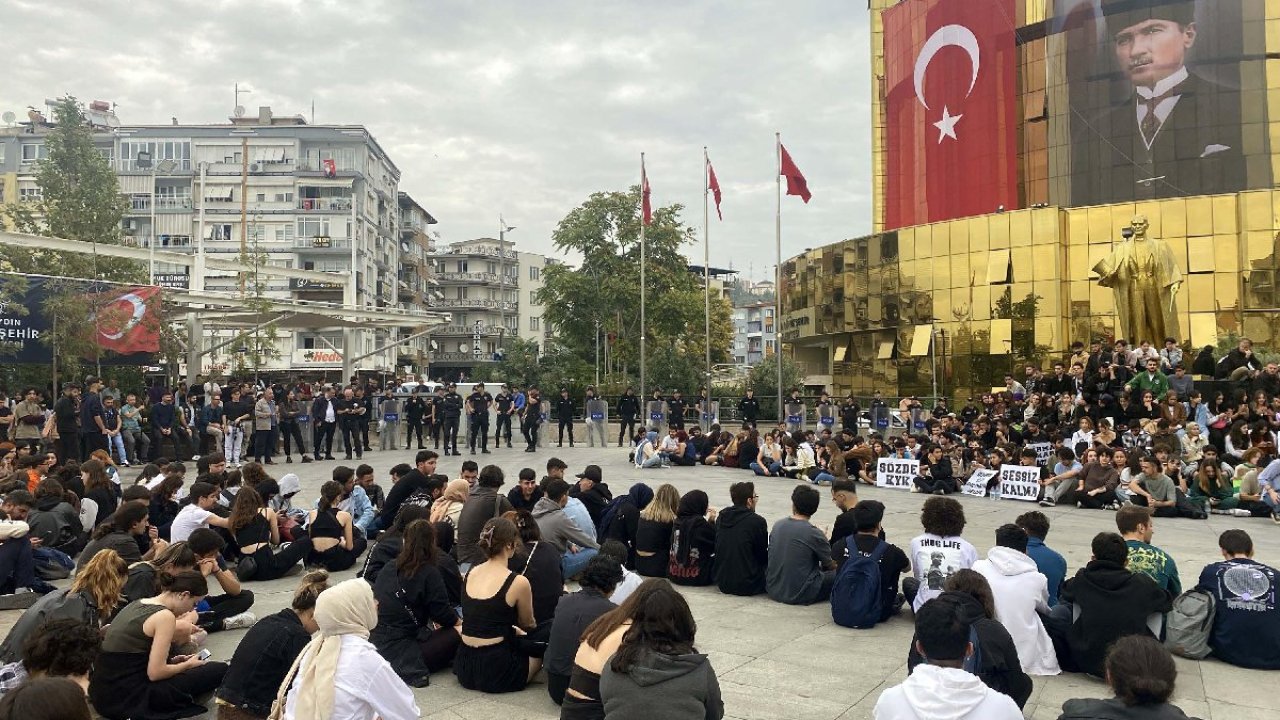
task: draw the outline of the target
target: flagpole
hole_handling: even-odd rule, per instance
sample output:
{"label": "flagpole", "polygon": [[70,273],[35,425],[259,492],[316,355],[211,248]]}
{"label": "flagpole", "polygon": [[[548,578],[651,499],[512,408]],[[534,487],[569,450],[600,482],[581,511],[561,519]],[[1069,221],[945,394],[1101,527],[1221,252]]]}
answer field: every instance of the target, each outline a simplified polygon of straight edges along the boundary
{"label": "flagpole", "polygon": [[777,408],[778,416],[780,423],[785,417],[782,402],[783,396],[782,379],[782,346],[781,263],[782,259],[781,242],[781,179],[782,173],[780,132],[775,132],[775,158],[777,163],[776,184],[776,196],[777,200],[775,222],[776,263],[775,268],[775,320],[774,324],[777,396]]}
{"label": "flagpole", "polygon": [[706,352],[705,363],[706,407],[699,412],[704,415],[710,412],[711,390],[710,300],[711,296],[709,266],[709,219],[708,196],[710,191],[709,182],[709,159],[706,146],[704,146],[704,167],[703,171],[704,187],[704,205],[703,209],[704,239],[704,279],[705,301],[705,348]]}
{"label": "flagpole", "polygon": [[645,155],[642,151],[641,156],[641,203],[640,218],[641,222],[640,235],[640,374],[640,396],[643,402],[647,402],[647,398],[645,382],[646,368],[646,253],[644,206],[644,197],[646,180],[644,159]]}

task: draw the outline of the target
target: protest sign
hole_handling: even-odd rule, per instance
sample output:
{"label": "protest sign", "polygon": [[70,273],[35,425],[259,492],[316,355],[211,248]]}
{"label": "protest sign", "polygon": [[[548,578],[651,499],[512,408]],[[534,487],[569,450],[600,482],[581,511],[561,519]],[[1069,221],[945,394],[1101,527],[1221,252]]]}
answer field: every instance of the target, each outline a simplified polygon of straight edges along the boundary
{"label": "protest sign", "polygon": [[876,482],[877,487],[883,487],[908,490],[913,486],[914,479],[918,474],[920,464],[918,460],[908,459],[880,458],[877,463]]}
{"label": "protest sign", "polygon": [[1029,501],[1036,501],[1040,488],[1039,481],[1041,469],[1037,466],[1002,465],[1000,471],[1001,477],[1000,490],[1002,499]]}
{"label": "protest sign", "polygon": [[979,497],[985,497],[987,490],[987,486],[991,479],[997,477],[998,471],[985,469],[975,470],[966,482],[962,489],[963,494]]}
{"label": "protest sign", "polygon": [[1036,443],[1026,443],[1025,448],[1036,451],[1037,464],[1041,466],[1046,466],[1052,456],[1052,444],[1045,442],[1040,442]]}

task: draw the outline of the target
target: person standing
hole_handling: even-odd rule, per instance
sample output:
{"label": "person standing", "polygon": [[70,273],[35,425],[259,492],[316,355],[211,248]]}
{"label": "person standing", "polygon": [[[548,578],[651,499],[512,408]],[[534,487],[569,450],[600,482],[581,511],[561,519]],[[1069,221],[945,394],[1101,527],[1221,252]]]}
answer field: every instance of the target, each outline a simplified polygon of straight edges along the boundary
{"label": "person standing", "polygon": [[[122,430],[127,453],[131,464],[143,464],[149,456],[150,446],[150,438],[147,433],[143,432],[141,425],[141,414],[137,405],[137,397],[133,394],[128,394],[125,399],[125,405],[121,408]],[[222,447],[220,442],[218,448]]]}
{"label": "person standing", "polygon": [[504,436],[507,448],[511,448],[512,424],[512,416],[516,410],[513,397],[507,385],[503,384],[499,392],[493,399],[496,411],[496,423],[494,439],[495,447],[500,447]]}
{"label": "person standing", "polygon": [[93,376],[86,378],[85,385],[87,390],[80,404],[80,433],[81,443],[84,453],[83,457],[87,457],[95,450],[107,450],[107,431],[104,418],[104,408],[99,392],[102,386],[100,378]]}
{"label": "person standing", "polygon": [[738,403],[738,411],[745,425],[756,427],[760,410],[760,405],[759,400],[755,398],[753,389],[747,389],[744,396]]}
{"label": "person standing", "polygon": [[325,387],[323,394],[317,395],[312,404],[311,413],[313,428],[313,443],[316,460],[334,460],[332,453],[332,448],[337,422],[337,411],[332,387]]}
{"label": "person standing", "polygon": [[303,463],[311,462],[304,443],[304,434],[302,430],[302,425],[309,422],[308,408],[304,401],[298,399],[296,392],[291,389],[286,392],[284,401],[279,405],[280,419],[279,425],[282,436],[286,458],[286,463],[292,463],[292,453],[294,442]]}
{"label": "person standing", "polygon": [[617,409],[620,420],[618,440],[618,447],[623,447],[624,439],[629,440],[635,435],[637,419],[640,413],[640,401],[636,396],[633,388],[628,387],[619,399]]}
{"label": "person standing", "polygon": [[489,409],[494,400],[492,395],[486,391],[484,383],[478,383],[473,386],[473,393],[467,397],[469,454],[475,455],[477,443],[479,443],[483,454],[489,454],[488,443],[489,415]]}
{"label": "person standing", "polygon": [[685,426],[685,421],[684,417],[687,405],[687,402],[679,389],[675,389],[668,401],[668,427],[671,429],[682,430]]}
{"label": "person standing", "polygon": [[351,388],[343,389],[343,394],[341,398],[334,401],[334,407],[342,435],[346,461],[351,459],[354,451],[356,458],[362,458],[363,448],[359,434],[359,407],[356,401],[354,392]]}
{"label": "person standing", "polygon": [[561,388],[559,399],[555,402],[554,414],[558,422],[558,446],[563,448],[564,435],[567,427],[569,437],[570,447],[574,446],[573,421],[575,410],[574,404],[567,388]]}
{"label": "person standing", "polygon": [[436,387],[433,395],[427,402],[429,410],[428,417],[430,435],[434,443],[434,449],[439,451],[443,431],[444,409],[444,400],[447,388],[442,384]]}
{"label": "person standing", "polygon": [[415,386],[409,397],[404,404],[404,409],[406,421],[406,449],[412,449],[415,436],[418,450],[425,449],[423,441],[423,426],[424,420],[429,414],[429,406],[420,393],[421,386]]}
{"label": "person standing", "polygon": [[[242,397],[242,391],[234,388],[230,392],[230,402],[226,403],[224,414],[225,421],[224,430],[224,455],[230,467],[235,468],[240,466],[244,437],[244,424],[252,415],[252,404]],[[153,442],[153,446],[159,455],[157,443]]]}
{"label": "person standing", "polygon": [[531,387],[528,392],[526,405],[522,416],[521,425],[522,432],[527,442],[526,452],[537,452],[539,426],[542,421],[542,400],[539,388]]}
{"label": "person standing", "polygon": [[45,421],[44,409],[40,403],[38,391],[34,387],[25,389],[23,399],[14,407],[13,414],[14,422],[12,426],[12,435],[16,445],[20,447],[25,446],[29,447],[32,454],[38,454],[41,442],[41,434]]}
{"label": "person standing", "polygon": [[437,408],[442,414],[443,422],[441,431],[444,438],[444,455],[460,455],[457,445],[457,438],[461,415],[463,411],[464,401],[460,394],[456,392],[457,384],[452,382],[448,385],[448,390],[443,396],[441,404]]}
{"label": "person standing", "polygon": [[357,433],[357,446],[360,452],[372,452],[369,440],[370,425],[374,415],[374,404],[372,394],[372,387],[368,388],[357,385],[354,390],[353,397],[355,404],[353,411]]}
{"label": "person standing", "polygon": [[59,435],[58,446],[59,463],[64,464],[71,460],[79,461],[84,456],[81,452],[79,434],[80,404],[81,389],[78,383],[68,383],[63,385],[63,395],[54,405],[55,427]]}
{"label": "person standing", "polygon": [[598,436],[601,448],[607,447],[605,436],[605,426],[607,419],[605,412],[595,406],[598,399],[594,387],[588,387],[585,392],[584,407],[583,415],[585,428],[588,436],[589,447],[596,448],[596,439]]}
{"label": "person standing", "polygon": [[274,464],[271,458],[271,447],[272,429],[275,418],[275,411],[274,404],[268,398],[267,392],[259,391],[254,406],[254,457],[256,462],[267,464]]}
{"label": "person standing", "polygon": [[378,408],[382,423],[379,433],[380,450],[397,450],[398,431],[400,424],[400,404],[393,394],[392,390],[389,386],[385,391]]}

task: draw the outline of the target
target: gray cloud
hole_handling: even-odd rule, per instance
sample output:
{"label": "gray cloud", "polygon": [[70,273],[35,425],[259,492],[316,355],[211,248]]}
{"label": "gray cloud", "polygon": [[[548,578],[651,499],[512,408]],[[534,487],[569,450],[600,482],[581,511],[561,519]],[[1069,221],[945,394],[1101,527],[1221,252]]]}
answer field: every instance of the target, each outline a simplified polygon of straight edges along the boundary
{"label": "gray cloud", "polygon": [[[401,186],[433,212],[447,241],[495,234],[500,211],[519,230],[511,236],[530,251],[553,253],[550,236],[560,218],[594,191],[622,188],[638,182],[639,153],[646,152],[655,202],[686,204],[686,222],[701,224],[701,147],[707,145],[724,191],[724,223],[712,221],[713,264],[771,274],[774,258],[774,130],[778,130],[815,194],[809,206],[784,196],[784,254],[870,231],[869,16],[861,3],[810,0],[782,3],[759,0],[627,3],[556,0],[478,3],[455,0],[359,2],[248,0],[108,3],[7,0],[4,15],[5,35],[18,43],[0,93],[0,109],[18,109],[66,92],[117,102],[123,123],[224,122],[233,105],[233,82],[252,87],[246,106],[271,105],[277,114],[308,113],[314,100],[317,121],[367,124],[403,172]],[[701,247],[689,247],[690,256],[701,262]]]}

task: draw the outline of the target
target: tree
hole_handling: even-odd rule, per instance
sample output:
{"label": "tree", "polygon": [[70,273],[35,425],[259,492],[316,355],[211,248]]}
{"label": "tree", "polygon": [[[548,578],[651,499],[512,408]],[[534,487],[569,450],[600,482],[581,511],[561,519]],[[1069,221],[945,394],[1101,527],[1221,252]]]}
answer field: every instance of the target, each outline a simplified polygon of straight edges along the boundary
{"label": "tree", "polygon": [[541,384],[541,369],[539,363],[539,348],[537,342],[517,337],[506,338],[503,350],[503,360],[493,364],[483,363],[476,366],[471,374],[471,379],[476,382],[501,382],[532,385]]}
{"label": "tree", "polygon": [[[121,223],[127,206],[109,162],[94,145],[92,131],[77,100],[71,96],[60,99],[54,109],[55,127],[44,137],[48,156],[36,165],[36,180],[42,195],[35,201],[7,205],[0,211],[18,232],[103,244],[122,244]],[[56,274],[63,277],[130,283],[146,281],[144,265],[132,260],[80,253],[67,253],[28,246],[4,245],[0,247],[0,270],[23,274]],[[63,288],[50,294],[43,307],[54,328],[43,340],[59,363],[74,373],[83,358],[95,357],[98,350],[91,333],[86,332],[86,316],[95,315],[97,308],[86,307],[81,283],[65,283]]]}
{"label": "tree", "polygon": [[[607,385],[620,386],[637,382],[639,374],[640,332],[640,188],[632,187],[629,191],[596,192],[560,222],[552,238],[557,250],[581,253],[584,262],[577,268],[554,264],[544,271],[544,286],[537,295],[560,346],[586,366],[586,376],[578,375],[581,369],[571,369],[576,384],[593,377],[598,331]],[[646,384],[650,387],[693,389],[703,383],[706,343],[704,332],[704,291],[700,280],[687,270],[687,260],[679,253],[682,246],[694,240],[694,232],[680,221],[681,205],[659,207],[645,231],[647,350]],[[728,360],[732,331],[729,307],[720,296],[712,299],[711,344],[713,363]]]}

